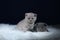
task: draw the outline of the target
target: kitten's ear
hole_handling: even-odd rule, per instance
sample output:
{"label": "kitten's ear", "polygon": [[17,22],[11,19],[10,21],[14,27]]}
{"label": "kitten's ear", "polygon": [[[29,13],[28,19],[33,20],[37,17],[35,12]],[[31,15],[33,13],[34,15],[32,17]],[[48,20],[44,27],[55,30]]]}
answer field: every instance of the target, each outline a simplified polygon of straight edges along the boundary
{"label": "kitten's ear", "polygon": [[44,26],[47,26],[47,24],[44,24]]}
{"label": "kitten's ear", "polygon": [[27,13],[25,13],[25,16],[27,16]]}
{"label": "kitten's ear", "polygon": [[44,26],[48,27],[47,23],[46,25],[45,23]]}
{"label": "kitten's ear", "polygon": [[34,14],[34,17],[37,17],[37,14]]}

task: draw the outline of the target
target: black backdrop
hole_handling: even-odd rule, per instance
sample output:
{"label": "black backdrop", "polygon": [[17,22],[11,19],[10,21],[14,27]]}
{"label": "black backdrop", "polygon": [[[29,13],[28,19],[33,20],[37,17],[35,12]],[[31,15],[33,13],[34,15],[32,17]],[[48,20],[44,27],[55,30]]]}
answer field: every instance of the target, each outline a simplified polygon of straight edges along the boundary
{"label": "black backdrop", "polygon": [[[26,12],[33,12],[38,14],[38,19],[37,19],[37,22],[46,22],[47,24],[60,24],[60,16],[59,16],[59,1],[56,1],[56,0],[12,0],[12,1],[11,0],[8,0],[8,4],[5,2],[5,3],[3,3],[4,5],[3,9],[4,11],[2,13],[0,13],[0,23],[10,23],[10,24],[17,24],[18,22],[24,18],[24,15]],[[6,7],[6,4],[7,4],[8,6]],[[7,10],[6,8],[8,8]],[[5,3],[6,3],[6,4]],[[6,8],[5,8],[6,7]],[[5,8],[5,9],[4,8]],[[5,13],[6,12],[6,13]],[[7,12],[8,12],[8,13]]]}

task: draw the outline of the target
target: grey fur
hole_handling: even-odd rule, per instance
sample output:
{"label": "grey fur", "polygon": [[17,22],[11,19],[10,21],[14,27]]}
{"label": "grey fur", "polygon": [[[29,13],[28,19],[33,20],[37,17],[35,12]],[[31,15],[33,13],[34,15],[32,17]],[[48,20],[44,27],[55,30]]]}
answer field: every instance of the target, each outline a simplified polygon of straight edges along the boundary
{"label": "grey fur", "polygon": [[47,30],[48,25],[45,23],[36,23],[33,29],[29,31],[36,32],[45,32],[46,31],[47,33],[48,29]]}

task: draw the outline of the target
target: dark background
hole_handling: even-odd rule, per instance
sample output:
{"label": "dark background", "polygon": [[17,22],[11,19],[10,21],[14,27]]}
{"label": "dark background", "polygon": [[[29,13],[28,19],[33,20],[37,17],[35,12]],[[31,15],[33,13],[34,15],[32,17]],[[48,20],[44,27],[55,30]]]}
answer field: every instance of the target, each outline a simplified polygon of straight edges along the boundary
{"label": "dark background", "polygon": [[[8,2],[7,4],[4,0],[4,3],[1,3],[5,5],[3,6],[2,10],[5,10],[1,12],[3,13],[0,13],[0,23],[6,23],[13,24],[17,24],[18,22],[24,18],[24,14],[27,12],[31,12],[39,14],[38,15],[38,17],[36,22],[44,22],[50,25],[53,25],[60,24],[60,20],[59,11],[59,0],[58,1],[54,0],[8,0]],[[7,7],[5,6],[8,5]]]}

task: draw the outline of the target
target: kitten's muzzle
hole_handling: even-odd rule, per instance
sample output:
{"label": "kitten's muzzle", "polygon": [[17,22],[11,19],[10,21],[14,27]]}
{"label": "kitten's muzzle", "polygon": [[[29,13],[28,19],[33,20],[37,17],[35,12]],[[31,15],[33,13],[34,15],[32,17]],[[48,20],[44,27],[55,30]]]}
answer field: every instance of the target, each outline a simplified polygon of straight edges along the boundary
{"label": "kitten's muzzle", "polygon": [[30,24],[31,24],[34,22],[32,21],[27,22]]}

